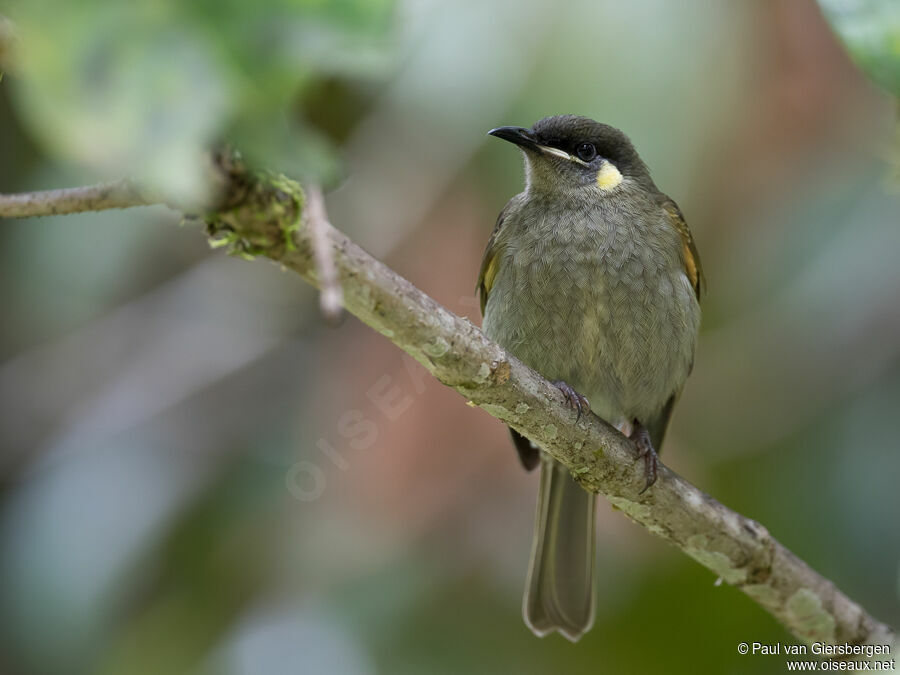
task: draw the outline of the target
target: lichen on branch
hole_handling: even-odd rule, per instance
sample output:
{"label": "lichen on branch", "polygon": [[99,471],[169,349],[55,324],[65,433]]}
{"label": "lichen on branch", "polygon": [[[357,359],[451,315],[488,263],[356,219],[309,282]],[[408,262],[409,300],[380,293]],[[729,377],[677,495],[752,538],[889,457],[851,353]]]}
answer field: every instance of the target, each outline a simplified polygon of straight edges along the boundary
{"label": "lichen on branch", "polygon": [[214,155],[214,163],[221,173],[222,190],[219,202],[202,216],[212,248],[225,248],[228,253],[248,259],[264,256],[276,259],[295,249],[294,236],[300,229],[305,203],[305,194],[299,183],[281,174],[271,172],[250,170],[236,152],[224,150]]}

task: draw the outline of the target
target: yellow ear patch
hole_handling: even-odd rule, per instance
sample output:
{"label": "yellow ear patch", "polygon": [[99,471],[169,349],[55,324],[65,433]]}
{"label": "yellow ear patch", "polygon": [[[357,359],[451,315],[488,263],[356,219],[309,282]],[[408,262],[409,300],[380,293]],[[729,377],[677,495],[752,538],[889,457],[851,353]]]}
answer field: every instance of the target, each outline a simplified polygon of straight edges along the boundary
{"label": "yellow ear patch", "polygon": [[622,175],[616,167],[608,161],[604,161],[600,169],[597,174],[596,183],[601,190],[610,190],[616,187],[621,183],[623,179]]}

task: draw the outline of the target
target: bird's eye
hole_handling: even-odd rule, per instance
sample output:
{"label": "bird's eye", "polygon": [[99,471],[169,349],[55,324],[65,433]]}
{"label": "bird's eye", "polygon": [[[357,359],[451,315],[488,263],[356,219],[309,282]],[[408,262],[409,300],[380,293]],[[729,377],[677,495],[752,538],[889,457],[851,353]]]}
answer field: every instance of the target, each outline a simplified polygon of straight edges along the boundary
{"label": "bird's eye", "polygon": [[595,146],[590,143],[582,143],[576,148],[576,153],[580,159],[586,162],[589,162],[597,156],[597,152]]}

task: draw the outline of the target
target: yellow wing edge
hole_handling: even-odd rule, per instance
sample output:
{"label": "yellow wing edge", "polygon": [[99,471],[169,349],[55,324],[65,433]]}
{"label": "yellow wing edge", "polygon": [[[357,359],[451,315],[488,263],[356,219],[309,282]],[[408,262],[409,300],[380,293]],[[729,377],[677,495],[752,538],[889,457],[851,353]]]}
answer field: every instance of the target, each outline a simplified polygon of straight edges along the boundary
{"label": "yellow wing edge", "polygon": [[481,312],[483,317],[489,294],[495,281],[499,267],[500,249],[497,245],[498,235],[502,227],[509,203],[501,211],[498,218],[485,250],[475,291],[479,294]]}
{"label": "yellow wing edge", "polygon": [[662,204],[681,239],[685,272],[695,291],[698,301],[706,289],[706,282],[699,254],[691,232],[680,209],[674,201],[667,198]]}

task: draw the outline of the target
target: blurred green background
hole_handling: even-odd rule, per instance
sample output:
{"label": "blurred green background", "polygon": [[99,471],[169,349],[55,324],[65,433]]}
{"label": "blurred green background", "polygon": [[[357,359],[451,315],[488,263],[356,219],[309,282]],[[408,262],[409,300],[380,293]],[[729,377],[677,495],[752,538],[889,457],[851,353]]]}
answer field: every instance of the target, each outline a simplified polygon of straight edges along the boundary
{"label": "blurred green background", "polygon": [[[202,192],[201,150],[222,139],[232,139],[253,162],[326,182],[332,223],[451,309],[480,322],[473,289],[482,251],[499,209],[522,184],[521,160],[509,146],[484,136],[489,128],[571,111],[607,122],[628,132],[663,189],[680,203],[698,241],[709,283],[696,365],[668,436],[663,461],[729,506],[755,519],[881,620],[900,625],[900,441],[900,211],[895,88],[900,58],[897,2],[824,2],[855,58],[884,90],[859,71],[813,0],[595,2],[382,0],[221,2],[9,0],[5,9],[17,32],[0,51],[0,192],[62,187],[136,173],[177,197]],[[77,673],[783,673],[784,657],[739,656],[738,642],[792,639],[747,597],[600,503],[600,593],[596,626],[579,644],[533,637],[519,618],[537,484],[519,465],[504,427],[435,382],[384,339],[349,317],[337,329],[322,324],[313,290],[273,265],[227,258],[163,207],[1,223],[0,248],[0,673]]]}

